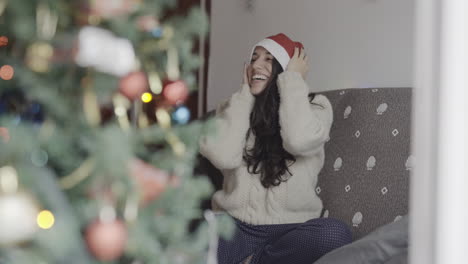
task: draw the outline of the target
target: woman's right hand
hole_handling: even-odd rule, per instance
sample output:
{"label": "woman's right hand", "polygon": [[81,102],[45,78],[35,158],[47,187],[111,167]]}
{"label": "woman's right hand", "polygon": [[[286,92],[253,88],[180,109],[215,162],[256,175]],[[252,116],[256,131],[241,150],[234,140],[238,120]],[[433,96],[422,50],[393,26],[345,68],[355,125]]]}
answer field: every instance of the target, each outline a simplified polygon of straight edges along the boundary
{"label": "woman's right hand", "polygon": [[297,46],[294,51],[294,55],[293,56],[290,60],[287,66],[287,71],[299,72],[303,78],[305,80],[307,73],[309,69],[308,62],[308,58],[303,48],[301,49],[300,50]]}

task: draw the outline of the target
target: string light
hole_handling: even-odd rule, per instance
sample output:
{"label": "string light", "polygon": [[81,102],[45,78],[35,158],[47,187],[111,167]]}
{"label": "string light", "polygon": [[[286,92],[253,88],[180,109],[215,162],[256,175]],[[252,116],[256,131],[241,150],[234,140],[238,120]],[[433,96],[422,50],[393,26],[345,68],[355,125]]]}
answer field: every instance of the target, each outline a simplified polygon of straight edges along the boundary
{"label": "string light", "polygon": [[155,29],[151,30],[151,35],[152,33],[153,37],[157,38],[161,38],[163,35],[163,29],[160,27],[156,27],[158,28],[153,28]]}
{"label": "string light", "polygon": [[186,124],[190,119],[190,113],[189,109],[184,106],[179,106],[172,114],[172,118],[176,123],[181,124]]}
{"label": "string light", "polygon": [[46,210],[44,210],[40,212],[37,217],[37,223],[40,228],[45,229],[49,229],[54,225],[55,219],[54,215],[50,211]]}
{"label": "string light", "polygon": [[171,118],[169,114],[165,109],[160,108],[156,110],[156,117],[158,122],[163,129],[167,129],[170,128],[171,124]]}
{"label": "string light", "polygon": [[152,101],[153,98],[151,93],[145,92],[147,93],[143,93],[141,97],[141,99],[144,103],[148,103]]}

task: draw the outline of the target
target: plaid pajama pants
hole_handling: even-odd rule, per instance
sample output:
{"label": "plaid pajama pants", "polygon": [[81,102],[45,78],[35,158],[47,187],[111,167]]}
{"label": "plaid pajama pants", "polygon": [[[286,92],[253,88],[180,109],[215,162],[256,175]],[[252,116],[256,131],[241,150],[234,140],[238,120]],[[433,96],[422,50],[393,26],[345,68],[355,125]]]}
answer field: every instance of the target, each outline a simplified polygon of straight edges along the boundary
{"label": "plaid pajama pants", "polygon": [[348,226],[342,222],[338,220],[330,218],[316,218],[303,223],[264,225],[251,225],[234,218],[236,225],[236,230],[233,237],[228,240],[220,239],[218,249],[218,264],[238,264],[248,257],[252,255],[251,264],[311,264],[325,254],[352,241],[352,235]]}

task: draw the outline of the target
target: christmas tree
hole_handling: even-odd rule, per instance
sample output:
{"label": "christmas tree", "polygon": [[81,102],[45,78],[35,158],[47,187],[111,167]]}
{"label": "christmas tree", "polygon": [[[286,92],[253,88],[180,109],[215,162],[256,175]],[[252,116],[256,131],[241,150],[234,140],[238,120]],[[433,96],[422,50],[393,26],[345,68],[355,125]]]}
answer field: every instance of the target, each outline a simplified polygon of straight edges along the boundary
{"label": "christmas tree", "polygon": [[0,263],[214,263],[213,255],[207,254],[208,243],[213,254],[216,243],[217,230],[229,231],[229,220],[215,220],[212,213],[204,212],[207,220],[191,228],[193,220],[204,217],[199,202],[212,192],[212,186],[206,177],[194,177],[199,136],[212,130],[211,122],[190,121],[190,111],[184,104],[192,91],[197,89],[195,71],[203,59],[193,52],[195,41],[207,33],[209,19],[201,8],[193,7],[187,13],[167,15],[178,5],[176,0],[0,0],[0,256]]}

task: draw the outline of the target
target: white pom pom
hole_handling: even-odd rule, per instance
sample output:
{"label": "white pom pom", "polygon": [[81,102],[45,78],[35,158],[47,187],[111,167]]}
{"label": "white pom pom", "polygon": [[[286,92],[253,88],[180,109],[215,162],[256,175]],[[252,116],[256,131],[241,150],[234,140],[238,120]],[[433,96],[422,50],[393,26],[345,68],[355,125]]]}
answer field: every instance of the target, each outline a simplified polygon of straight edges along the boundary
{"label": "white pom pom", "polygon": [[78,41],[78,52],[75,58],[77,64],[84,67],[94,67],[96,70],[121,77],[135,70],[137,63],[134,50],[131,42],[127,39],[115,37],[110,31],[96,27],[86,26],[79,32]]}

